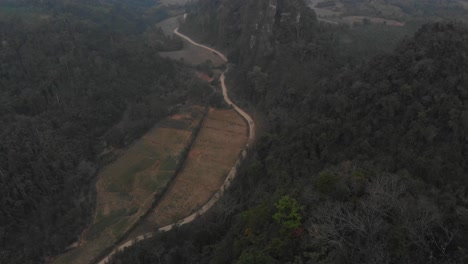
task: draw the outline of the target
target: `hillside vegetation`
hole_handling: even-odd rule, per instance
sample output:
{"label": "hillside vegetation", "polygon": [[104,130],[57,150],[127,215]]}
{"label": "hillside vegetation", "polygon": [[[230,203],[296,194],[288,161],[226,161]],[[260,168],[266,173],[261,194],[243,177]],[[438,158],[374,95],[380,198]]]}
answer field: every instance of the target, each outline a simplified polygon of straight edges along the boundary
{"label": "hillside vegetation", "polygon": [[468,26],[454,22],[438,22],[424,25],[411,37],[403,40],[390,51],[371,58],[356,58],[354,54],[340,54],[339,32],[333,26],[317,22],[315,15],[302,1],[220,1],[202,0],[190,10],[184,30],[228,50],[231,66],[229,74],[230,86],[234,87],[237,100],[247,102],[264,116],[264,135],[257,140],[255,148],[230,191],[211,213],[194,224],[141,243],[116,257],[113,263],[322,263],[462,263],[467,260],[468,196],[467,190],[468,82]]}
{"label": "hillside vegetation", "polygon": [[[193,72],[182,64],[158,57],[158,52],[169,49],[177,44],[149,25],[138,15],[138,9],[127,6],[118,16],[119,20],[125,12],[135,24],[126,24],[124,19],[115,21],[115,26],[128,25],[115,30],[107,26],[104,21],[112,21],[112,14],[101,13],[56,13],[47,3],[58,7],[57,3],[49,1],[31,4],[26,1],[15,3],[3,1],[2,8],[15,6],[17,13],[3,16],[0,22],[0,239],[0,263],[41,263],[49,257],[58,254],[71,244],[77,241],[79,235],[89,223],[94,209],[94,179],[96,172],[113,157],[99,155],[104,151],[127,146],[151,127],[160,119],[177,110],[176,106],[187,102],[202,103],[211,92],[210,88],[195,78]],[[101,4],[84,3],[80,1],[63,1],[63,5],[79,5],[88,10],[101,10]],[[34,17],[19,8],[23,7],[36,6]],[[79,9],[70,8],[75,12]]]}

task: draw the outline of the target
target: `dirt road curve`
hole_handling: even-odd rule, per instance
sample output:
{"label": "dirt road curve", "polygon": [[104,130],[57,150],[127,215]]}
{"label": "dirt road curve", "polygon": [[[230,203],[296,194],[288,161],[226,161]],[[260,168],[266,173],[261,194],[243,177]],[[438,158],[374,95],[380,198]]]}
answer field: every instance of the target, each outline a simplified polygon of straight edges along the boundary
{"label": "dirt road curve", "polygon": [[[224,99],[226,103],[232,106],[236,112],[237,112],[247,121],[249,129],[249,136],[248,141],[242,153],[242,156],[239,158],[231,169],[223,184],[214,196],[201,208],[196,212],[178,222],[162,227],[157,230],[160,232],[165,232],[170,230],[176,226],[180,226],[191,222],[199,216],[203,214],[211,208],[219,199],[223,195],[225,190],[229,187],[231,182],[237,174],[237,168],[245,156],[250,144],[253,142],[255,135],[255,127],[253,119],[244,111],[231,101],[228,95],[227,87],[225,84],[225,71],[220,78]],[[115,253],[129,247],[138,242],[145,239],[150,238],[156,234],[152,232],[137,237],[124,243],[116,248],[107,256],[100,261],[99,264],[106,264]],[[194,42],[193,40],[179,32],[177,27],[174,31],[174,33],[192,44],[214,52],[226,62],[227,62],[227,57],[219,51],[204,45]]]}
{"label": "dirt road curve", "polygon": [[206,49],[215,53],[220,57],[226,62],[227,62],[227,58],[225,55],[218,51],[214,49],[209,47],[195,42],[190,38],[182,34],[178,31],[178,29],[177,27],[174,31],[175,34],[191,43],[193,45]]}
{"label": "dirt road curve", "polygon": [[[222,87],[223,95],[224,99],[226,103],[232,106],[236,112],[237,112],[247,121],[249,129],[249,138],[247,146],[250,142],[251,144],[254,139],[255,133],[255,128],[253,119],[244,111],[236,105],[231,101],[228,95],[227,87],[225,84],[225,73],[227,70],[221,75],[220,79]],[[214,49],[204,45],[195,42],[187,36],[184,35],[178,31],[178,28],[174,29],[174,33],[182,38],[183,38],[192,44],[206,49],[211,51],[215,53],[220,57],[226,62],[228,61],[226,56],[220,52]]]}

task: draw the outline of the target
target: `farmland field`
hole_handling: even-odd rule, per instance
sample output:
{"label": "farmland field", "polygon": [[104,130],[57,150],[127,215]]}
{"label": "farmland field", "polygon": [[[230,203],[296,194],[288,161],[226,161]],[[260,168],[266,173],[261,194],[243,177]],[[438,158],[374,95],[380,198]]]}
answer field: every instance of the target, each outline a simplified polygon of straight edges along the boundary
{"label": "farmland field", "polygon": [[188,143],[193,130],[200,124],[203,115],[202,107],[193,107],[177,115],[172,116],[160,122],[151,130],[124,152],[117,160],[106,167],[99,173],[96,188],[97,195],[95,217],[90,227],[83,233],[79,247],[57,258],[54,263],[88,263],[103,250],[114,243],[128,231],[151,207],[156,195],[162,192],[169,182],[175,171],[181,156]]}
{"label": "farmland field", "polygon": [[227,174],[238,158],[247,141],[247,125],[240,115],[233,110],[227,110],[211,109],[208,114],[187,158],[183,169],[174,181],[173,184],[161,201],[132,234],[131,237],[153,230],[154,228],[164,226],[178,221],[191,214],[208,201],[216,192],[222,184]]}

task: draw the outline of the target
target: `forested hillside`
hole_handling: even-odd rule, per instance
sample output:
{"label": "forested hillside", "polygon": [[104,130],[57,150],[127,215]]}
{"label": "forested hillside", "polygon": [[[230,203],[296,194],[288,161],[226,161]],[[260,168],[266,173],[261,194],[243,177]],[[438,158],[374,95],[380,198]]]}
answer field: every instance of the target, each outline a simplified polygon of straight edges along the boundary
{"label": "forested hillside", "polygon": [[[383,16],[389,18],[398,18],[403,19],[426,18],[430,17],[434,18],[449,17],[466,18],[463,1],[449,0],[340,0],[344,5],[347,11],[345,12],[349,15],[354,14],[363,14],[377,16]],[[336,3],[339,1],[331,1]]]}
{"label": "forested hillside", "polygon": [[[201,103],[212,90],[194,78],[193,72],[181,64],[158,56],[158,51],[172,49],[181,43],[167,38],[159,31],[142,19],[135,9],[124,7],[137,27],[131,26],[114,30],[102,21],[109,21],[113,18],[102,13],[95,18],[91,12],[84,15],[73,13],[56,13],[48,8],[45,2],[31,14],[25,11],[28,3],[2,3],[0,10],[14,13],[10,15],[2,15],[0,21],[0,263],[40,263],[64,250],[68,246],[77,240],[84,227],[88,225],[94,208],[94,175],[108,160],[99,155],[103,152],[128,145],[163,117],[176,110],[176,106],[188,102]],[[101,6],[82,3],[77,0],[76,5],[86,6],[87,10],[98,10]],[[69,6],[74,1],[66,1]]]}
{"label": "forested hillside", "polygon": [[184,30],[227,50],[232,63],[228,78],[237,98],[263,114],[264,134],[259,139],[231,190],[211,213],[194,224],[160,236],[134,247],[119,255],[113,263],[445,263],[465,263],[468,258],[468,216],[467,163],[468,27],[457,22],[442,22],[426,24],[413,36],[404,40],[392,51],[355,64],[348,64],[353,54],[341,54],[333,26],[317,22],[313,13],[300,1],[273,0],[267,1],[222,1],[202,0],[190,10]]}

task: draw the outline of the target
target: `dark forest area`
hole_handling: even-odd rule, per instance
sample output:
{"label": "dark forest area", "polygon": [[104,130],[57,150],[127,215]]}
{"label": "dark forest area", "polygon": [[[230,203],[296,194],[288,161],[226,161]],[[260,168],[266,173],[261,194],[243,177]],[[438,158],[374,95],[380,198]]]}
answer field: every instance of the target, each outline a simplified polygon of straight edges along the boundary
{"label": "dark forest area", "polygon": [[[235,102],[254,114],[260,126],[260,135],[239,170],[237,178],[214,208],[190,224],[148,239],[116,255],[111,263],[234,263],[238,264],[287,263],[352,263],[455,264],[468,262],[468,31],[463,1],[443,0],[341,0],[346,15],[368,15],[400,20],[407,23],[400,28],[372,24],[367,20],[361,25],[347,25],[322,22],[304,0],[200,0],[186,5],[187,19],[180,30],[197,40],[227,52],[229,60],[227,82]],[[157,52],[179,50],[183,44],[180,40],[165,36],[155,23],[184,11],[178,7],[159,7],[156,1],[2,0],[0,4],[0,264],[46,263],[76,241],[94,213],[96,173],[116,157],[102,154],[127,147],[161,119],[176,111],[182,104],[207,104],[213,89],[196,78],[192,67],[159,56]],[[338,1],[327,1],[322,7],[337,5]]]}
{"label": "dark forest area", "polygon": [[[228,51],[231,64],[228,79],[236,100],[262,117],[263,131],[229,191],[213,210],[193,224],[142,242],[114,258],[113,263],[292,263],[466,263],[468,259],[468,183],[467,179],[468,91],[468,27],[461,22],[449,21],[428,23],[393,46],[382,47],[379,55],[345,53],[339,40],[346,28],[318,22],[315,13],[299,0],[279,1],[223,1],[201,0],[189,8],[187,22],[181,29],[200,40]],[[451,1],[428,1],[430,10],[450,5]],[[407,1],[406,6],[418,1]]]}
{"label": "dark forest area", "polygon": [[[94,185],[96,172],[113,158],[108,156],[102,156],[103,151],[127,146],[149,129],[160,119],[178,110],[176,106],[189,102],[202,103],[211,92],[210,88],[194,77],[193,70],[177,62],[159,57],[158,51],[176,49],[181,45],[180,41],[166,37],[139,13],[139,7],[131,7],[122,3],[116,7],[104,2],[98,3],[78,1],[3,1],[0,6],[2,14],[0,21],[0,248],[0,263],[40,263],[61,252],[76,240],[84,227],[88,225],[94,209]],[[97,12],[111,6],[110,12]]]}

